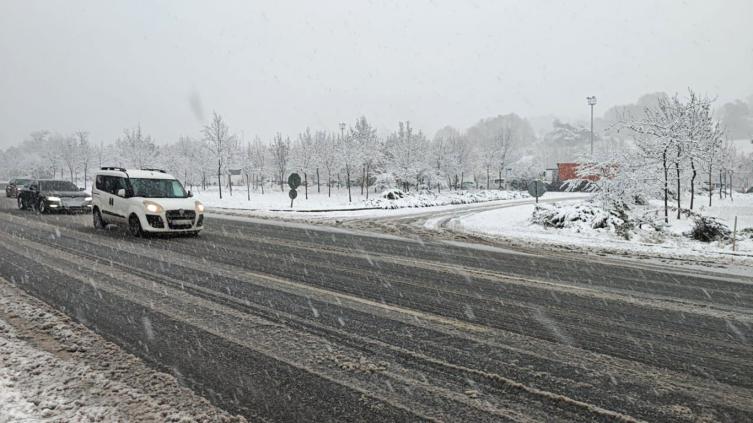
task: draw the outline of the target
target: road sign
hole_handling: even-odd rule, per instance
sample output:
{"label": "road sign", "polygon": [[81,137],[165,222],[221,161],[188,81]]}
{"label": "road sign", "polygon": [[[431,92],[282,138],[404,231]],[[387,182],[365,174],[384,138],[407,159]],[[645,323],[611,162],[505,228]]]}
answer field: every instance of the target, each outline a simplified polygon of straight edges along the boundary
{"label": "road sign", "polygon": [[292,188],[289,192],[289,197],[292,201],[293,200],[297,198],[297,191],[293,189]]}
{"label": "road sign", "polygon": [[536,203],[538,203],[538,198],[546,192],[546,188],[543,182],[539,180],[537,180],[529,183],[528,187],[528,191],[530,195],[536,198]]}
{"label": "road sign", "polygon": [[297,173],[293,173],[289,176],[288,180],[288,184],[292,191],[296,189],[300,186],[301,182],[301,177]]}

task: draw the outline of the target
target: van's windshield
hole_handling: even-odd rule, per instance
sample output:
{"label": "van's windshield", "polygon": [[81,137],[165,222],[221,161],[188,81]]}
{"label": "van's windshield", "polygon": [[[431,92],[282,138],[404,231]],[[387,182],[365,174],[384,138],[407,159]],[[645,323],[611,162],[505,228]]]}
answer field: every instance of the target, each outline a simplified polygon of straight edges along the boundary
{"label": "van's windshield", "polygon": [[135,197],[157,198],[187,198],[187,194],[182,185],[178,180],[170,179],[156,179],[134,178],[130,178],[130,182],[133,188],[133,193]]}

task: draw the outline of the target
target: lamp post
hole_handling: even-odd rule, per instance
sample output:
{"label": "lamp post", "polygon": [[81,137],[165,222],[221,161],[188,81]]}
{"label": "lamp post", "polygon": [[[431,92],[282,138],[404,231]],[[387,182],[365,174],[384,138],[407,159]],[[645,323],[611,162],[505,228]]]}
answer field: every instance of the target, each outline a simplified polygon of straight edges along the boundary
{"label": "lamp post", "polygon": [[593,156],[593,107],[597,102],[596,97],[594,96],[589,96],[591,97],[587,97],[588,104],[590,105],[591,109],[591,156]]}

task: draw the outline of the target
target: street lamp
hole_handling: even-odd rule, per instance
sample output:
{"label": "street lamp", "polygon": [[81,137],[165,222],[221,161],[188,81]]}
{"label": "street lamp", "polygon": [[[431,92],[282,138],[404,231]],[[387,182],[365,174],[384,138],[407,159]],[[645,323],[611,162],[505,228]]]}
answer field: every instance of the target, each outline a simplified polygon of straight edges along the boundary
{"label": "street lamp", "polygon": [[587,98],[588,103],[591,107],[591,156],[593,156],[593,107],[597,102],[595,95]]}
{"label": "street lamp", "polygon": [[344,123],[340,123],[339,126],[341,130],[341,139],[344,139],[344,129],[346,128],[346,124]]}

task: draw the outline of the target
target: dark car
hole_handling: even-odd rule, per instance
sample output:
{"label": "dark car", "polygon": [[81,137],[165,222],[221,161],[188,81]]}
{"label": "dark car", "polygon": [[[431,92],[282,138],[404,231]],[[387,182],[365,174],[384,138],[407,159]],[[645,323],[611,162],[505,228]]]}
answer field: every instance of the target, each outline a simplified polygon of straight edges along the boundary
{"label": "dark car", "polygon": [[44,213],[56,211],[85,212],[91,212],[91,197],[88,193],[82,192],[84,188],[79,188],[70,181],[60,180],[31,180],[31,182],[23,189],[18,192],[18,207],[22,210],[31,209],[35,210],[39,213]]}
{"label": "dark car", "polygon": [[17,197],[18,191],[24,187],[32,181],[31,179],[16,178],[10,181],[5,188],[6,197]]}

